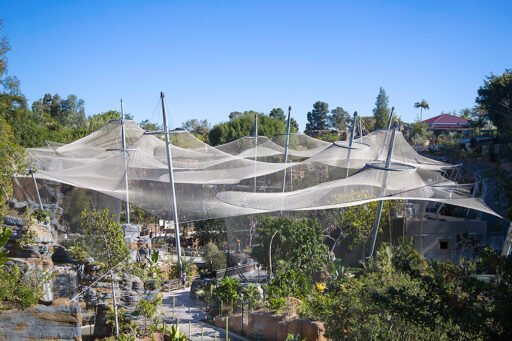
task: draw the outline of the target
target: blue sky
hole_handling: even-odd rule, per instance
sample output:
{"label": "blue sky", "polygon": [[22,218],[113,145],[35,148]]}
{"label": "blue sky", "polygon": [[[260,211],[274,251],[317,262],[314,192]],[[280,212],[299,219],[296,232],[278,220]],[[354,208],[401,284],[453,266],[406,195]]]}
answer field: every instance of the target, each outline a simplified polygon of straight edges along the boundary
{"label": "blue sky", "polygon": [[43,1],[1,0],[0,15],[4,22],[3,34],[9,38],[13,49],[9,54],[9,73],[21,79],[22,90],[31,102],[47,93],[74,94],[85,100],[87,115],[118,108],[121,97],[137,121],[147,118],[157,122],[162,121],[157,106],[160,90],[165,91],[173,127],[190,118],[205,118],[214,123],[226,120],[231,111],[255,110],[268,113],[272,108],[292,106],[292,114],[304,129],[306,114],[316,100],[326,101],[331,107],[342,106],[350,112],[370,115],[380,86],[384,87],[399,115],[406,121],[414,120],[417,113],[412,104],[424,98],[430,103],[431,110],[424,117],[473,106],[477,90],[486,75],[512,68],[512,1],[170,1]]}

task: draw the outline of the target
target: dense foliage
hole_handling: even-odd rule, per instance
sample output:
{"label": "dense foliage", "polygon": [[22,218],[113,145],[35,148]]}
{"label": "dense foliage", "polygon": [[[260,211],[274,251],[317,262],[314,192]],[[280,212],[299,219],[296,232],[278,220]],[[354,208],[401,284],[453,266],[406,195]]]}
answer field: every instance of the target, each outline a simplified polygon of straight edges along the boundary
{"label": "dense foliage", "polygon": [[89,255],[94,255],[95,260],[103,263],[110,269],[126,259],[128,255],[128,249],[124,240],[124,236],[120,224],[113,220],[108,209],[96,211],[84,211],[81,215],[81,222],[80,227],[85,239],[83,245]]}
{"label": "dense foliage", "polygon": [[323,244],[322,229],[316,220],[310,219],[294,220],[284,217],[275,218],[269,217],[264,217],[258,224],[256,229],[257,233],[257,245],[253,249],[253,256],[262,264],[269,269],[269,249],[270,243],[272,240],[272,265],[275,269],[278,260],[282,260],[286,261],[286,270],[290,270],[294,269],[306,275],[310,275],[316,271],[322,270],[324,265],[327,253],[327,247]]}
{"label": "dense foliage", "polygon": [[17,265],[13,264],[7,264],[7,257],[8,253],[3,250],[4,245],[7,243],[12,233],[12,229],[5,227],[0,227],[0,310],[13,308],[22,309],[29,307],[30,305],[38,303],[44,294],[43,284],[49,280],[49,275],[38,268],[21,268]]}
{"label": "dense foliage", "polygon": [[476,102],[488,112],[490,118],[496,126],[500,135],[508,139],[512,138],[512,69],[507,69],[503,74],[499,75],[492,74],[485,79],[484,85],[479,88]]}
{"label": "dense foliage", "polygon": [[[258,113],[253,111],[245,111],[244,113],[232,114],[231,113],[229,121],[215,125],[209,132],[209,140],[212,145],[217,145],[230,142],[245,136],[250,136],[254,135],[255,119],[257,113],[258,125],[258,136],[272,137],[279,134],[284,134],[286,131],[286,121],[281,118],[277,118],[266,115],[262,113]],[[291,128],[291,132],[297,132],[297,128],[292,126]]]}
{"label": "dense foliage", "polygon": [[[480,260],[476,263],[464,261],[457,264],[438,261],[427,261],[418,254],[411,243],[406,242],[393,247],[387,244],[382,245],[375,259],[371,261],[362,273],[356,276],[346,274],[330,282],[326,291],[314,291],[306,301],[304,314],[313,319],[325,321],[328,335],[334,340],[355,339],[398,339],[402,340],[463,339],[479,340],[490,339],[510,339],[511,321],[508,317],[511,311],[509,303],[511,298],[512,260],[499,257],[495,252],[487,249],[480,249]],[[477,278],[478,270],[487,270],[495,273],[496,277],[489,282]]]}

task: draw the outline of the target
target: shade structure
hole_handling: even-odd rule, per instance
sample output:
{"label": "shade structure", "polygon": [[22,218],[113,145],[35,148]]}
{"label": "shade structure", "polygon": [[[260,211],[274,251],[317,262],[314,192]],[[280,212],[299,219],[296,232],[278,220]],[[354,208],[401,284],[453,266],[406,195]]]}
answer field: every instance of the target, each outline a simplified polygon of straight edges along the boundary
{"label": "shade structure", "polygon": [[[407,142],[401,133],[397,132],[391,165],[386,169],[383,162],[389,147],[389,131],[380,130],[363,137],[361,142],[354,142],[351,146],[345,141],[330,143],[299,134],[290,135],[289,152],[292,162],[284,163],[285,137],[281,135],[273,138],[259,137],[256,145],[253,137],[247,137],[216,147],[204,143],[185,131],[174,131],[171,136],[178,214],[181,222],[281,211],[315,210],[351,206],[377,200],[415,200],[434,201],[469,208],[496,215],[481,199],[471,197],[469,184],[458,184],[446,177],[446,170],[453,166],[418,154]],[[35,148],[28,151],[37,178],[56,181],[100,192],[123,200],[125,196],[125,167],[120,149],[121,143],[120,121],[113,121],[105,127],[75,142],[64,145],[49,145],[44,148]],[[128,153],[128,173],[130,202],[162,218],[172,219],[169,176],[167,170],[165,142],[156,135],[147,135],[134,121],[125,121]],[[282,174],[286,168],[286,178]]]}

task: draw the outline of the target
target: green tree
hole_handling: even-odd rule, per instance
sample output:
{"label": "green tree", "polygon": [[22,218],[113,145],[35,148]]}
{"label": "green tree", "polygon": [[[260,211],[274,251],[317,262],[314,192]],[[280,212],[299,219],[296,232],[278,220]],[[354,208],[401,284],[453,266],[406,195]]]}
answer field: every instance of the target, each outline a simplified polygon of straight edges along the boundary
{"label": "green tree", "polygon": [[162,128],[159,124],[151,122],[147,119],[145,119],[139,123],[139,126],[143,129],[147,131],[157,131],[162,130]]}
{"label": "green tree", "polygon": [[484,80],[484,85],[479,88],[476,102],[484,109],[488,112],[490,118],[497,128],[500,135],[505,138],[508,139],[512,138],[512,69],[506,69],[504,73],[500,75],[496,75],[492,74]]}
{"label": "green tree", "polygon": [[313,104],[313,110],[307,113],[307,121],[305,132],[316,130],[324,130],[328,128],[328,120],[329,108],[327,102],[318,101]]}
{"label": "green tree", "polygon": [[[229,121],[215,125],[209,132],[209,140],[212,145],[217,145],[230,142],[245,136],[252,136],[254,132],[254,120],[256,112],[252,111],[247,111],[240,115],[234,115]],[[262,113],[258,113],[258,135],[261,136],[272,137],[278,134],[283,134],[286,130],[286,122],[282,120],[268,116]],[[296,128],[292,126],[291,128],[291,132],[297,132]]]}
{"label": "green tree", "polygon": [[223,219],[210,219],[206,220],[198,221],[194,223],[195,237],[198,238],[201,245],[205,245],[211,242],[217,245],[222,246],[226,245],[227,239],[227,234],[225,220]]}
{"label": "green tree", "polygon": [[373,116],[375,119],[375,129],[383,129],[387,128],[387,123],[389,118],[390,110],[388,103],[388,97],[384,89],[380,87],[379,93],[376,99],[375,106],[373,110]]}
{"label": "green tree", "polygon": [[[258,245],[253,248],[253,256],[268,269],[269,265],[269,249],[271,239],[272,241],[272,264],[274,268],[279,260],[286,263],[285,267],[288,271],[293,269],[306,275],[311,275],[313,272],[321,270],[324,266],[327,253],[327,247],[323,244],[322,229],[316,220],[311,219],[295,220],[283,217],[276,218],[270,217],[265,217],[259,223],[256,229],[257,233],[257,241]],[[272,240],[275,231],[277,233]]]}
{"label": "green tree", "polygon": [[284,112],[283,109],[279,108],[274,108],[270,111],[269,115],[270,117],[275,118],[281,120],[286,120],[286,117]]}
{"label": "green tree", "polygon": [[474,114],[474,110],[470,108],[464,108],[459,110],[459,116],[466,119],[470,120],[473,118]]}
{"label": "green tree", "polygon": [[[15,142],[15,138],[11,127],[1,115],[0,117],[0,196],[3,198],[9,197],[12,193],[12,183],[11,179],[14,174],[19,173],[24,173],[24,163],[25,155],[23,149],[18,146]],[[2,213],[3,199],[0,204],[0,218]]]}
{"label": "green tree", "polygon": [[420,108],[420,114],[419,121],[422,121],[422,111],[425,110],[429,110],[429,103],[424,99],[423,98],[421,102],[415,102],[414,107],[415,108]]}
{"label": "green tree", "polygon": [[113,220],[108,210],[91,211],[85,210],[81,215],[81,228],[85,238],[84,246],[88,253],[97,261],[103,263],[110,269],[119,263],[127,259],[129,253],[124,238],[121,225]]}
{"label": "green tree", "polygon": [[348,126],[348,125],[351,121],[351,118],[348,112],[343,109],[343,107],[336,107],[335,109],[331,111],[330,115],[328,117],[330,127],[331,127],[340,131],[341,132],[346,130]]}
{"label": "green tree", "polygon": [[191,119],[189,120],[188,120],[182,124],[182,128],[188,131],[203,142],[208,142],[208,136],[210,128],[210,123],[205,119],[201,120],[195,119]]}
{"label": "green tree", "polygon": [[213,242],[208,242],[205,246],[205,251],[203,257],[207,264],[207,266],[211,266],[210,270],[214,270],[213,271],[226,268],[226,255],[221,251],[219,249],[216,244],[212,243]]}
{"label": "green tree", "polygon": [[86,123],[87,127],[88,132],[93,132],[105,126],[111,121],[116,120],[120,120],[121,116],[120,112],[115,110],[110,110],[110,111],[99,113],[92,116],[88,118]]}
{"label": "green tree", "polygon": [[[11,48],[8,39],[4,36],[0,36],[0,77],[2,77],[7,68],[7,64],[6,55],[10,50]],[[3,21],[4,20],[0,19],[0,32],[3,28]]]}
{"label": "green tree", "polygon": [[[269,115],[270,117],[286,122],[287,118],[283,109],[279,108],[274,108],[270,111]],[[290,121],[291,132],[297,132],[299,129],[298,122],[292,117],[291,116]]]}

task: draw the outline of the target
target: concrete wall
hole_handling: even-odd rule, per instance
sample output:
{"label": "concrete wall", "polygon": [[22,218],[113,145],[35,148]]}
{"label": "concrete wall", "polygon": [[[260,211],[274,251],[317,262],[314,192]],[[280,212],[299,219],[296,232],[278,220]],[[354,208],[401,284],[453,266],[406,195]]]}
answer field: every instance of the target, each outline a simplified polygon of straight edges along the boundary
{"label": "concrete wall", "polygon": [[[453,260],[461,256],[470,257],[472,253],[471,249],[462,250],[458,250],[458,241],[462,235],[467,234],[471,237],[484,241],[486,240],[487,226],[486,221],[466,220],[449,220],[445,221],[431,220],[416,221],[407,221],[407,235],[412,236],[415,244],[416,250],[421,253],[427,258],[431,258],[445,260]],[[446,250],[441,248],[441,242],[446,242],[443,246],[447,246]]]}
{"label": "concrete wall", "polygon": [[[254,312],[244,316],[243,335],[254,336],[258,335],[265,340],[285,340],[288,334],[296,335],[300,335],[302,339],[309,341],[325,341],[329,340],[324,335],[325,329],[323,323],[307,320],[296,319],[288,321],[284,320],[282,316],[274,315],[267,312]],[[229,316],[229,325],[230,331],[241,334],[242,328],[242,316],[239,314]],[[216,316],[214,320],[215,325],[221,328],[225,328],[226,324],[225,317]]]}

